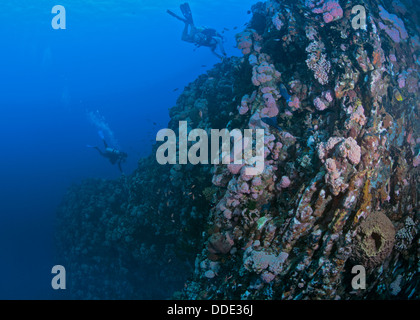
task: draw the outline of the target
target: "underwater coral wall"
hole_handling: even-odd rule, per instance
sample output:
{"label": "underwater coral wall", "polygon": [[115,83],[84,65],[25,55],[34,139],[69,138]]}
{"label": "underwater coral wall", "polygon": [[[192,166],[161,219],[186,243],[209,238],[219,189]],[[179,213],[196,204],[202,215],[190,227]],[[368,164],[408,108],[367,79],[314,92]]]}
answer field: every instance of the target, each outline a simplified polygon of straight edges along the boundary
{"label": "underwater coral wall", "polygon": [[[271,299],[419,299],[419,272],[420,130],[419,71],[420,65],[419,12],[414,0],[375,1],[301,0],[259,2],[252,7],[252,18],[245,29],[237,35],[237,43],[244,56],[226,59],[187,86],[170,112],[169,128],[176,130],[179,121],[187,121],[190,129],[265,129],[264,145],[265,167],[261,175],[246,176],[246,165],[158,165],[154,152],[149,158],[141,159],[135,172],[116,181],[90,180],[70,189],[58,213],[57,241],[64,263],[69,267],[70,287],[75,297],[92,298]],[[361,265],[366,269],[366,289],[352,289],[352,267]]]}

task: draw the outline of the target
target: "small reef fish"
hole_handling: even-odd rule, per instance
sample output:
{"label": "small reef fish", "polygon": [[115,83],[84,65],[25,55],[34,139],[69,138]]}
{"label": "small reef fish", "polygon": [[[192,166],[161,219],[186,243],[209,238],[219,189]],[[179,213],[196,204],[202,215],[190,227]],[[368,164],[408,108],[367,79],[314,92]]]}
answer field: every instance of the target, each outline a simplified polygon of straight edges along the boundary
{"label": "small reef fish", "polygon": [[401,94],[398,89],[395,89],[394,92],[394,96],[396,100],[400,102],[403,101],[403,98]]}
{"label": "small reef fish", "polygon": [[173,89],[173,92],[180,90],[178,89],[180,88],[177,88]]}
{"label": "small reef fish", "polygon": [[281,96],[285,98],[288,103],[291,102],[291,97],[288,92],[286,88],[283,84],[280,84],[279,87]]}
{"label": "small reef fish", "polygon": [[277,121],[277,117],[273,117],[269,118],[270,117],[268,117],[261,118],[261,120],[268,125],[275,128],[281,132],[284,130],[278,125]]}

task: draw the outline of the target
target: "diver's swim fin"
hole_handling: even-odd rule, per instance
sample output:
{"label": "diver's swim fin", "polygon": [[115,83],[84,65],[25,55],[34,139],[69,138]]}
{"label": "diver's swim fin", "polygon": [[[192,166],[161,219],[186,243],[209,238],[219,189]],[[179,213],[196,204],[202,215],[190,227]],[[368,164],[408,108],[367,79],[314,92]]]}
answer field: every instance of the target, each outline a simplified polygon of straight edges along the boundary
{"label": "diver's swim fin", "polygon": [[184,16],[186,20],[189,24],[194,25],[193,19],[192,17],[192,13],[190,7],[188,3],[183,3],[185,4],[181,4],[180,7],[181,11]]}
{"label": "diver's swim fin", "polygon": [[184,23],[188,23],[188,21],[186,19],[182,18],[173,12],[169,10],[167,10],[167,13],[176,18],[179,20],[183,21]]}

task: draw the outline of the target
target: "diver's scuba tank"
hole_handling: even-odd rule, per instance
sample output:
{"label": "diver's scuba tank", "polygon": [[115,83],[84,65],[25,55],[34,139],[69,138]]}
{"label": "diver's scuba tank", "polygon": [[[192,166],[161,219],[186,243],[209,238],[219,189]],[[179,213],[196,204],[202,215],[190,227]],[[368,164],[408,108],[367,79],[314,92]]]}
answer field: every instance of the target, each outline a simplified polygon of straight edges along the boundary
{"label": "diver's scuba tank", "polygon": [[106,148],[106,152],[109,153],[111,153],[119,155],[120,153],[120,151],[116,149],[112,148]]}

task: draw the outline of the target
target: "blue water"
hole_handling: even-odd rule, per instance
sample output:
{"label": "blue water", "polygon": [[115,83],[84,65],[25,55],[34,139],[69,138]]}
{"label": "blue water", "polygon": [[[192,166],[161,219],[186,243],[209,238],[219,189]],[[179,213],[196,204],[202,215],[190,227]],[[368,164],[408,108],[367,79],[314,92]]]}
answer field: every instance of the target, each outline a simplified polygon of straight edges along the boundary
{"label": "blue water", "polygon": [[[220,60],[205,47],[194,50],[194,45],[180,41],[183,24],[166,13],[167,8],[180,14],[179,6],[183,1],[168,0],[158,1],[147,0],[83,1],[2,0],[0,4],[0,137],[1,141],[0,174],[0,299],[55,299],[66,298],[66,293],[54,291],[51,287],[51,267],[60,262],[53,259],[53,240],[56,209],[69,186],[86,178],[116,179],[120,174],[117,166],[113,166],[93,149],[86,148],[86,144],[102,146],[97,130],[103,128],[107,139],[130,155],[123,168],[127,175],[136,170],[138,158],[149,155],[157,131],[166,127],[169,119],[168,109],[174,106],[178,97],[186,85]],[[195,24],[213,27],[220,31],[225,27],[231,30],[225,32],[225,48],[229,56],[242,54],[234,47],[236,34],[251,17],[246,13],[257,0],[226,0],[220,1],[190,0]],[[59,4],[66,8],[66,30],[54,30],[50,24],[54,16],[51,12],[52,7]],[[94,114],[94,122],[88,114]]]}

